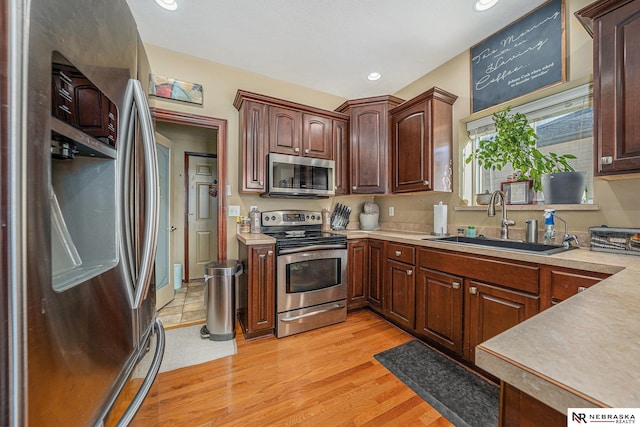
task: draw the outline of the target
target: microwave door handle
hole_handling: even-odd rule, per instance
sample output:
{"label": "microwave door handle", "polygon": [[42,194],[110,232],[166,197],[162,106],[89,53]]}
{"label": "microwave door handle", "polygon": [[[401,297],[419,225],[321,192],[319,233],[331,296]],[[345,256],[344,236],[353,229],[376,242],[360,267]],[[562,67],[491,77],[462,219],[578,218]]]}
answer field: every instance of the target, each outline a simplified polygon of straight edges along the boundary
{"label": "microwave door handle", "polygon": [[130,210],[131,167],[133,146],[132,142],[135,121],[132,119],[134,111],[134,105],[133,86],[130,81],[125,91],[123,107],[120,115],[122,132],[120,134],[118,140],[118,161],[119,179],[120,183],[118,196],[120,203],[119,215],[121,216],[120,221],[121,240],[120,238],[121,252],[121,262],[123,266],[125,279],[127,283],[126,289],[132,309],[135,301],[134,286],[135,277],[134,268],[135,264],[134,259],[132,237],[134,232],[132,228]]}
{"label": "microwave door handle", "polygon": [[146,97],[139,81],[131,78],[130,82],[133,88],[134,100],[139,119],[144,154],[145,188],[145,225],[140,269],[134,302],[134,308],[139,308],[147,294],[150,285],[154,264],[157,241],[159,214],[159,194],[158,175],[157,152],[152,120]]}
{"label": "microwave door handle", "polygon": [[117,424],[117,427],[121,427],[128,426],[143,403],[150,390],[153,383],[159,371],[163,357],[165,345],[165,334],[163,326],[159,319],[156,319],[153,327],[156,329],[157,341],[154,356],[149,369],[141,385],[128,408],[126,410]]}
{"label": "microwave door handle", "polygon": [[328,244],[324,245],[311,245],[302,247],[279,250],[279,254],[282,255],[296,253],[311,251],[330,249],[345,249],[344,244]]}

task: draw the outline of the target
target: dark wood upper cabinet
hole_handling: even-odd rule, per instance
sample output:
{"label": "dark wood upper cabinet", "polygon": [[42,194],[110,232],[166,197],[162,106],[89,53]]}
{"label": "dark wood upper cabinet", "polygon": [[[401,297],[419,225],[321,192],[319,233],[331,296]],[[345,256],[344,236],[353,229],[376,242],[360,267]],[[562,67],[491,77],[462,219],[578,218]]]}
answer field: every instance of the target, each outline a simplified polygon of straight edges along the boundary
{"label": "dark wood upper cabinet", "polygon": [[332,127],[333,133],[333,157],[335,161],[335,191],[336,195],[342,195],[349,194],[349,174],[350,170],[349,165],[349,126],[347,120],[340,120],[334,119]]}
{"label": "dark wood upper cabinet", "polygon": [[332,128],[333,122],[331,118],[324,117],[310,114],[303,114],[303,125],[301,155],[325,159],[333,159],[333,139]]}
{"label": "dark wood upper cabinet", "polygon": [[593,37],[594,77],[594,134],[595,142],[594,169],[596,175],[613,175],[636,172],[640,172],[640,121],[637,116],[640,109],[640,51],[637,47],[640,43],[640,2],[629,0],[600,0],[576,12],[577,17]]}
{"label": "dark wood upper cabinet", "polygon": [[269,152],[274,153],[293,155],[301,155],[302,123],[302,112],[280,107],[269,106]]}
{"label": "dark wood upper cabinet", "polygon": [[262,192],[266,191],[266,157],[268,150],[268,120],[267,116],[268,106],[262,103],[253,101],[248,101],[243,103],[240,109],[240,140],[243,152],[239,157],[239,164],[241,172],[241,191],[255,191]]}
{"label": "dark wood upper cabinet", "polygon": [[335,110],[350,115],[350,156],[349,163],[351,168],[350,181],[350,193],[355,194],[383,194],[388,192],[388,180],[389,168],[388,164],[389,136],[389,110],[403,102],[400,98],[389,96],[381,96],[347,101]]}
{"label": "dark wood upper cabinet", "polygon": [[452,105],[458,97],[435,87],[391,110],[391,189],[393,193],[431,190],[447,192],[452,192],[452,174],[453,124]]}

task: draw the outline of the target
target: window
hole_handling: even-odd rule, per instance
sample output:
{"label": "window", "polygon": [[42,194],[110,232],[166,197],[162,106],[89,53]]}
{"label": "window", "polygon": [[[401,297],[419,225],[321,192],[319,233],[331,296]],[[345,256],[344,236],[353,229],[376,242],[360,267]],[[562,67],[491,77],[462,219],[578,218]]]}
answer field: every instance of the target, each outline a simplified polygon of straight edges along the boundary
{"label": "window", "polygon": [[[586,171],[586,184],[585,201],[591,204],[593,195],[593,116],[592,97],[589,83],[527,104],[512,108],[512,112],[524,113],[538,135],[537,147],[542,153],[573,154],[578,158],[568,162],[577,171]],[[461,181],[461,197],[469,202],[469,205],[475,204],[475,195],[500,189],[500,184],[508,179],[514,172],[509,165],[499,172],[482,169],[474,161],[467,165],[464,161],[478,145],[479,141],[490,138],[496,133],[491,115],[467,123],[470,140],[461,150],[461,164],[464,169]],[[536,195],[540,204],[543,199],[541,192]]]}

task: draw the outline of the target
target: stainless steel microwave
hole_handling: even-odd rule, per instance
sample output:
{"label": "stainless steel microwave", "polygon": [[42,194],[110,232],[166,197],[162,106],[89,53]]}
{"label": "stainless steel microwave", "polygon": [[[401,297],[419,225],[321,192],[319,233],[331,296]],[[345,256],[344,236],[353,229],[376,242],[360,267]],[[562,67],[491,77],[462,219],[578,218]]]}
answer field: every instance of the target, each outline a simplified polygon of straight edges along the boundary
{"label": "stainless steel microwave", "polygon": [[326,198],[335,195],[334,177],[335,171],[335,162],[330,160],[270,153],[267,161],[268,185],[267,192],[262,194],[263,197],[275,197]]}

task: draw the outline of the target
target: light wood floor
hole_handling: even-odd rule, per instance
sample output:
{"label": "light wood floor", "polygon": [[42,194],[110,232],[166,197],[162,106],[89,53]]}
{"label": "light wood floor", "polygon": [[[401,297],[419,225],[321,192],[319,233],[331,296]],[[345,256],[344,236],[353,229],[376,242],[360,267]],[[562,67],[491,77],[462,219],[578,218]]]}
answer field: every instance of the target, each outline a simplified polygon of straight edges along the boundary
{"label": "light wood floor", "polygon": [[238,354],[199,365],[159,374],[154,388],[132,424],[136,426],[376,426],[390,425],[405,426],[421,425],[430,426],[452,426],[449,422],[373,358],[375,354],[414,339],[410,335],[390,324],[366,309],[349,315],[346,322],[280,339],[270,337],[246,342],[238,329],[237,338]]}

